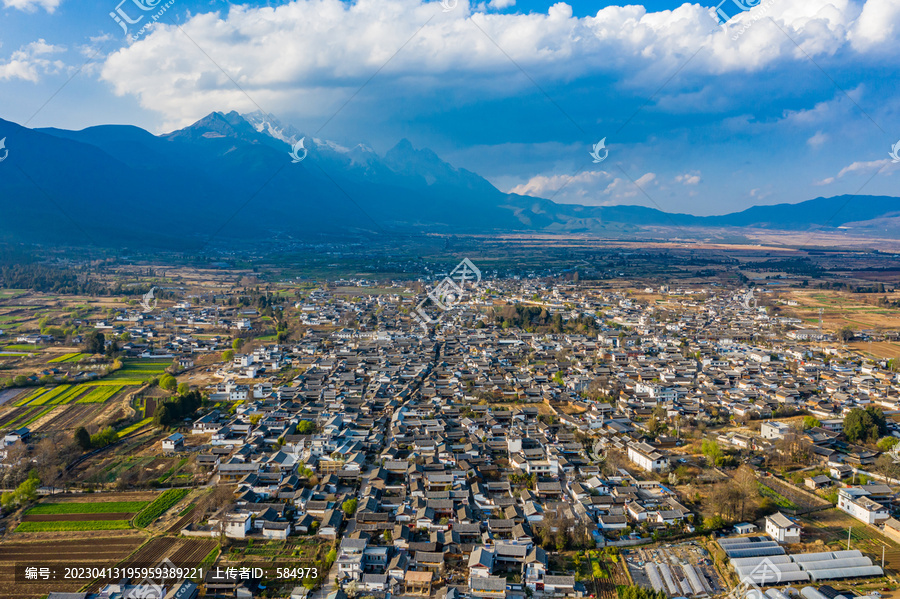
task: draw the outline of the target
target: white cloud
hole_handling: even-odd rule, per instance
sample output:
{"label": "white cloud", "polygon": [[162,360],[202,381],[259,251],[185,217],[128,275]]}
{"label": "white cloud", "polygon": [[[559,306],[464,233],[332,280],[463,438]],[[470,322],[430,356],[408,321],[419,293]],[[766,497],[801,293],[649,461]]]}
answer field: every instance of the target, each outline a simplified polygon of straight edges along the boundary
{"label": "white cloud", "polygon": [[623,200],[628,200],[638,197],[645,198],[644,194],[656,179],[656,174],[649,172],[635,180],[619,178],[614,179],[602,192],[605,195],[609,196],[613,201],[607,203],[613,204]]}
{"label": "white cloud", "polygon": [[857,174],[866,175],[874,173],[878,173],[882,175],[889,174],[900,169],[900,163],[895,163],[890,159],[883,159],[872,161],[856,161],[841,169],[836,176],[823,179],[814,183],[816,185],[828,185],[849,174]]}
{"label": "white cloud", "polygon": [[12,8],[28,12],[34,12],[40,8],[42,8],[49,13],[53,13],[60,4],[62,0],[3,0],[4,8]]}
{"label": "white cloud", "polygon": [[[213,110],[255,110],[254,101],[272,112],[301,111],[300,117],[328,115],[379,70],[379,84],[402,81],[408,94],[432,94],[436,88],[468,89],[473,78],[478,78],[478,96],[511,97],[532,84],[511,64],[505,53],[541,82],[563,82],[584,76],[610,75],[628,89],[653,90],[700,48],[704,48],[681,70],[678,77],[759,71],[781,61],[807,62],[807,57],[767,18],[733,41],[732,33],[753,15],[741,14],[724,30],[716,28],[705,6],[686,3],[675,9],[648,13],[643,6],[606,6],[592,16],[575,18],[569,5],[559,1],[544,14],[503,14],[476,12],[469,0],[460,0],[457,9],[444,14],[438,3],[419,0],[360,0],[351,4],[335,0],[295,0],[277,7],[231,6],[227,13],[194,14],[178,28],[160,21],[146,37],[108,56],[101,74],[119,95],[134,94],[142,106],[167,115],[167,126],[187,124]],[[851,31],[874,26],[856,22],[861,8],[849,0],[810,0],[802,3],[776,2],[767,13],[811,56],[831,55],[847,45]],[[882,3],[897,0],[867,0],[863,15],[890,12]],[[722,88],[705,88],[708,103],[716,102]],[[508,6],[511,0],[492,0],[491,7]],[[479,27],[504,50],[500,53]],[[678,96],[677,82],[666,93]],[[242,87],[253,100],[235,87],[230,78]],[[857,53],[870,47],[854,44]],[[398,53],[400,46],[412,36],[412,40]]]}
{"label": "white cloud", "polygon": [[657,177],[655,173],[649,172],[644,174],[636,180],[614,177],[606,171],[586,171],[575,176],[563,175],[537,176],[524,183],[514,187],[508,192],[529,196],[550,198],[555,202],[563,204],[601,205],[614,204],[621,200],[633,199],[639,196],[643,198],[642,190],[646,192],[655,185]]}
{"label": "white cloud", "polygon": [[488,5],[491,8],[495,10],[502,10],[510,7],[516,5],[516,0],[491,0]]}
{"label": "white cloud", "polygon": [[821,131],[817,131],[813,136],[808,139],[806,143],[811,147],[817,149],[823,146],[828,140],[829,136]]}
{"label": "white cloud", "polygon": [[636,180],[635,179],[635,184],[641,188],[644,188],[652,183],[656,179],[656,175],[653,173],[646,173]]}
{"label": "white cloud", "polygon": [[24,46],[13,52],[8,61],[0,63],[0,80],[20,79],[37,83],[41,74],[49,74],[58,73],[67,67],[62,61],[49,59],[50,55],[66,51],[65,47],[48,44],[45,40],[41,39]]}
{"label": "white cloud", "polygon": [[538,197],[548,198],[564,188],[573,190],[582,189],[586,186],[595,186],[598,182],[610,180],[611,175],[604,171],[586,171],[573,176],[566,175],[536,176],[523,184],[517,185],[508,191],[510,193]]}
{"label": "white cloud", "polygon": [[895,55],[896,51],[897,36],[900,31],[900,4],[895,0],[868,0],[851,29],[849,35],[850,40],[854,48],[860,51],[879,51],[886,54]]}
{"label": "white cloud", "polygon": [[701,181],[700,171],[696,171],[698,172],[693,172],[677,175],[674,180],[676,182],[688,186],[694,185],[698,185]]}
{"label": "white cloud", "polygon": [[772,195],[772,192],[769,190],[763,190],[759,188],[755,188],[750,190],[749,196],[755,200],[760,201]]}

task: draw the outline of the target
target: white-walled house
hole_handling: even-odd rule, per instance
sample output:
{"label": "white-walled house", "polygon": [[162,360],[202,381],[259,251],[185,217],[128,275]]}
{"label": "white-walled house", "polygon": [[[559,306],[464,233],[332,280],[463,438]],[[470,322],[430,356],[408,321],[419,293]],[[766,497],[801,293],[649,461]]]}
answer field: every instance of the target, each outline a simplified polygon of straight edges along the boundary
{"label": "white-walled house", "polygon": [[844,511],[859,520],[868,524],[873,524],[882,522],[886,520],[890,517],[889,511],[882,505],[869,498],[869,492],[860,487],[848,487],[839,489],[838,494],[838,508]]}
{"label": "white-walled house", "polygon": [[628,445],[627,454],[628,459],[644,470],[655,472],[663,472],[669,470],[669,459],[666,454],[646,443],[633,443]]}
{"label": "white-walled house", "polygon": [[801,529],[799,525],[788,518],[780,512],[776,513],[765,518],[765,532],[780,543],[800,543]]}

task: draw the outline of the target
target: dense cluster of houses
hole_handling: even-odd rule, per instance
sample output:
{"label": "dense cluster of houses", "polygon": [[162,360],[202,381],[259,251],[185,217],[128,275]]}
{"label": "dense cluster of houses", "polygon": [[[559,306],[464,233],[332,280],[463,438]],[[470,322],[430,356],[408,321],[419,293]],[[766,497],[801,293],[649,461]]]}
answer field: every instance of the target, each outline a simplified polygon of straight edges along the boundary
{"label": "dense cluster of houses", "polygon": [[[206,522],[187,526],[183,535],[278,539],[310,534],[337,543],[333,575],[344,586],[367,591],[430,595],[436,587],[464,589],[468,597],[501,599],[518,592],[557,597],[581,596],[586,589],[548,555],[546,538],[562,528],[583,531],[589,543],[626,542],[656,530],[693,531],[693,515],[660,475],[678,467],[681,426],[764,419],[760,432],[711,433],[708,438],[737,449],[768,451],[797,431],[774,419],[784,414],[809,413],[821,424],[800,432],[832,476],[806,481],[812,490],[847,478],[853,468],[871,466],[878,453],[846,442],[841,435],[844,417],[852,408],[876,405],[890,412],[900,406],[900,379],[882,365],[862,361],[797,320],[772,315],[742,293],[716,288],[697,291],[663,289],[665,301],[640,301],[625,292],[525,281],[492,280],[447,313],[429,336],[409,315],[418,298],[403,289],[371,295],[314,289],[293,306],[306,332],[298,341],[254,347],[217,366],[206,392],[219,406],[162,442],[165,453],[182,451],[186,436],[202,436],[197,461],[218,485],[234,485],[234,501]],[[195,334],[211,327],[253,331],[259,316],[255,309],[202,307],[185,302],[150,315],[131,311],[102,326],[159,344],[128,342],[123,349],[134,355],[174,357],[182,368],[193,368],[195,355],[230,347],[228,339]],[[895,494],[883,483],[841,487],[838,507],[866,523],[890,525]],[[527,305],[560,316],[560,328],[551,334],[531,324],[499,326],[493,311]],[[781,513],[766,518],[766,532],[781,543],[799,540],[799,526]],[[628,466],[601,469],[599,457],[613,451],[625,457]],[[595,328],[565,326],[589,319]]]}

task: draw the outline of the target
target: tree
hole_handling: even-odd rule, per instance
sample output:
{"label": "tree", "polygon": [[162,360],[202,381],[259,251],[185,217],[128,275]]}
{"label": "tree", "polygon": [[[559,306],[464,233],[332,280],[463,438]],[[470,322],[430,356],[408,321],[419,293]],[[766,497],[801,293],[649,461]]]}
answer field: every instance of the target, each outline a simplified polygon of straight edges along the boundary
{"label": "tree", "polygon": [[82,426],[75,430],[74,439],[77,444],[82,450],[86,451],[91,449],[91,440],[89,432]]}
{"label": "tree", "polygon": [[60,434],[46,437],[35,445],[32,460],[35,469],[39,478],[47,485],[53,484],[59,477],[66,463],[67,449],[66,444]]}
{"label": "tree", "polygon": [[105,353],[105,335],[101,332],[97,331],[93,331],[86,337],[85,352],[89,354],[101,354]]}
{"label": "tree", "polygon": [[900,439],[892,436],[888,436],[883,438],[878,441],[877,445],[880,450],[884,452],[887,452],[894,448],[900,441]]}
{"label": "tree", "polygon": [[745,520],[745,509],[747,505],[755,503],[755,499],[759,496],[759,489],[756,476],[751,468],[747,465],[743,465],[738,468],[734,480],[736,487],[740,493],[740,520]]}
{"label": "tree", "polygon": [[877,458],[875,466],[876,470],[887,477],[888,477],[888,484],[890,484],[894,481],[900,480],[900,463],[897,462],[894,456],[888,453],[884,453]]}
{"label": "tree", "polygon": [[821,423],[815,416],[808,415],[803,417],[803,426],[804,430],[822,426]]}
{"label": "tree", "polygon": [[244,339],[238,337],[238,338],[233,339],[232,344],[233,351],[234,350],[240,350],[244,343]]}
{"label": "tree", "polygon": [[159,386],[163,389],[169,391],[174,391],[177,387],[177,381],[175,377],[170,374],[166,373],[161,376],[159,380]]}
{"label": "tree", "polygon": [[165,402],[158,406],[154,417],[155,423],[166,426],[179,423],[185,418],[191,417],[202,404],[202,396],[199,390],[193,390],[185,394],[176,396],[173,400]]}
{"label": "tree", "polygon": [[179,384],[178,383],[177,392],[178,394],[183,395],[187,394],[190,390],[190,386],[188,383],[184,382]]}
{"label": "tree", "polygon": [[837,336],[839,340],[846,343],[854,338],[854,332],[852,328],[848,326],[845,326],[840,328],[837,332]]}
{"label": "tree", "polygon": [[166,425],[173,420],[172,419],[171,411],[167,403],[163,403],[156,408],[154,415],[154,420],[156,424],[161,424]]}
{"label": "tree", "polygon": [[707,458],[711,464],[716,465],[720,462],[723,457],[723,453],[718,443],[715,441],[708,439],[704,439],[701,445],[701,451]]}
{"label": "tree", "polygon": [[725,527],[725,523],[721,516],[717,515],[704,518],[703,525],[705,529],[710,530],[718,530]]}
{"label": "tree", "polygon": [[850,442],[874,443],[881,436],[887,434],[887,426],[885,417],[881,409],[873,406],[870,406],[864,409],[858,408],[852,409],[847,415],[844,420],[844,433]]}
{"label": "tree", "polygon": [[352,498],[343,502],[341,507],[345,514],[349,517],[355,513],[358,506],[358,502],[356,498]]}
{"label": "tree", "polygon": [[7,509],[14,507],[23,505],[37,499],[37,490],[40,485],[40,480],[36,472],[32,471],[27,479],[18,486],[15,491],[3,493],[0,497],[0,504]]}
{"label": "tree", "polygon": [[105,447],[118,441],[118,435],[112,427],[107,427],[102,431],[90,437],[92,447],[97,448]]}
{"label": "tree", "polygon": [[297,434],[310,434],[315,431],[315,425],[312,421],[306,420],[301,420],[297,426]]}
{"label": "tree", "polygon": [[234,350],[227,350],[222,353],[222,357],[223,361],[229,362],[233,361],[235,353]]}

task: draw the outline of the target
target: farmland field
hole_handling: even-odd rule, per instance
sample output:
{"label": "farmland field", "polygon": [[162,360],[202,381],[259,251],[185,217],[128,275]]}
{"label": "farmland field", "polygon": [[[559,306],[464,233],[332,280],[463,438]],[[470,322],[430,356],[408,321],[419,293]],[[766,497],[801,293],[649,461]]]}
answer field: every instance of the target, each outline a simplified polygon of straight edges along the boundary
{"label": "farmland field", "polygon": [[48,363],[64,363],[77,362],[85,354],[78,352],[74,353],[68,353],[54,358],[48,361]]}
{"label": "farmland field", "polygon": [[8,412],[0,423],[0,428],[17,428],[24,425],[25,421],[30,419],[34,415],[43,410],[39,407],[35,407],[25,406],[27,407],[16,408]]}
{"label": "farmland field", "polygon": [[17,426],[26,426],[30,425],[44,416],[51,411],[55,409],[56,406],[50,406],[42,409],[38,408],[33,412],[29,414],[27,419],[17,424]]}
{"label": "farmland field", "polygon": [[30,401],[28,405],[45,405],[57,397],[66,393],[71,387],[70,385],[59,385],[48,389],[31,401]]}
{"label": "farmland field", "polygon": [[122,512],[137,512],[144,508],[150,502],[144,501],[126,501],[121,502],[77,502],[55,503],[43,503],[29,509],[26,514],[30,515],[37,514],[92,514]]}
{"label": "farmland field", "polygon": [[32,352],[36,351],[43,346],[32,345],[14,344],[12,345],[8,345],[3,348],[5,351],[16,352],[18,351],[23,352]]}
{"label": "farmland field", "polygon": [[39,387],[29,392],[25,395],[16,400],[16,401],[13,405],[17,407],[23,406],[27,404],[36,399],[45,393],[49,391],[50,388]]}
{"label": "farmland field", "polygon": [[15,582],[13,564],[17,562],[39,563],[43,564],[95,566],[100,565],[112,565],[128,556],[142,543],[144,537],[133,535],[132,536],[105,538],[70,538],[62,540],[44,540],[37,542],[14,541],[0,543],[0,599],[17,599],[46,596],[50,591],[75,592],[83,585],[83,581],[51,581]]}
{"label": "farmland field", "polygon": [[154,420],[151,418],[145,418],[123,429],[119,433],[120,437],[130,434],[145,426],[149,425]]}
{"label": "farmland field", "polygon": [[151,524],[164,513],[185,497],[189,493],[189,489],[171,489],[164,492],[142,511],[135,519],[135,525],[139,527],[145,527]]}
{"label": "farmland field", "polygon": [[[214,550],[218,547],[218,543],[211,539],[189,539],[173,537],[158,537],[152,539],[124,561],[117,565],[121,567],[157,565],[167,558],[177,567],[197,567]],[[95,582],[87,588],[92,591],[98,591],[103,582]]]}
{"label": "farmland field", "polygon": [[103,403],[110,399],[123,389],[123,385],[119,384],[113,384],[111,385],[107,385],[93,386],[89,392],[77,400],[77,403]]}
{"label": "farmland field", "polygon": [[42,431],[59,431],[73,429],[79,426],[86,425],[91,422],[96,414],[104,409],[103,404],[80,404],[72,403],[65,406],[56,413],[51,415],[50,419],[43,423],[39,428]]}
{"label": "farmland field", "polygon": [[127,529],[131,528],[130,522],[126,520],[55,520],[53,521],[31,522],[24,522],[17,527],[14,532],[19,533],[42,532],[72,531],[115,530]]}
{"label": "farmland field", "polygon": [[129,521],[134,514],[133,512],[119,512],[115,513],[98,513],[82,514],[78,513],[60,514],[42,514],[30,515],[26,514],[22,519],[23,522],[57,522],[55,523],[68,522],[103,521],[109,521],[113,520],[122,521]]}
{"label": "farmland field", "polygon": [[122,368],[104,377],[103,381],[129,381],[126,383],[123,382],[119,384],[141,384],[155,377],[162,375],[168,367],[172,365],[172,361],[160,362],[156,361],[150,362],[139,360],[126,360]]}
{"label": "farmland field", "polygon": [[50,403],[54,405],[67,404],[74,400],[84,392],[85,392],[87,388],[81,385],[74,385],[64,393],[55,397]]}

